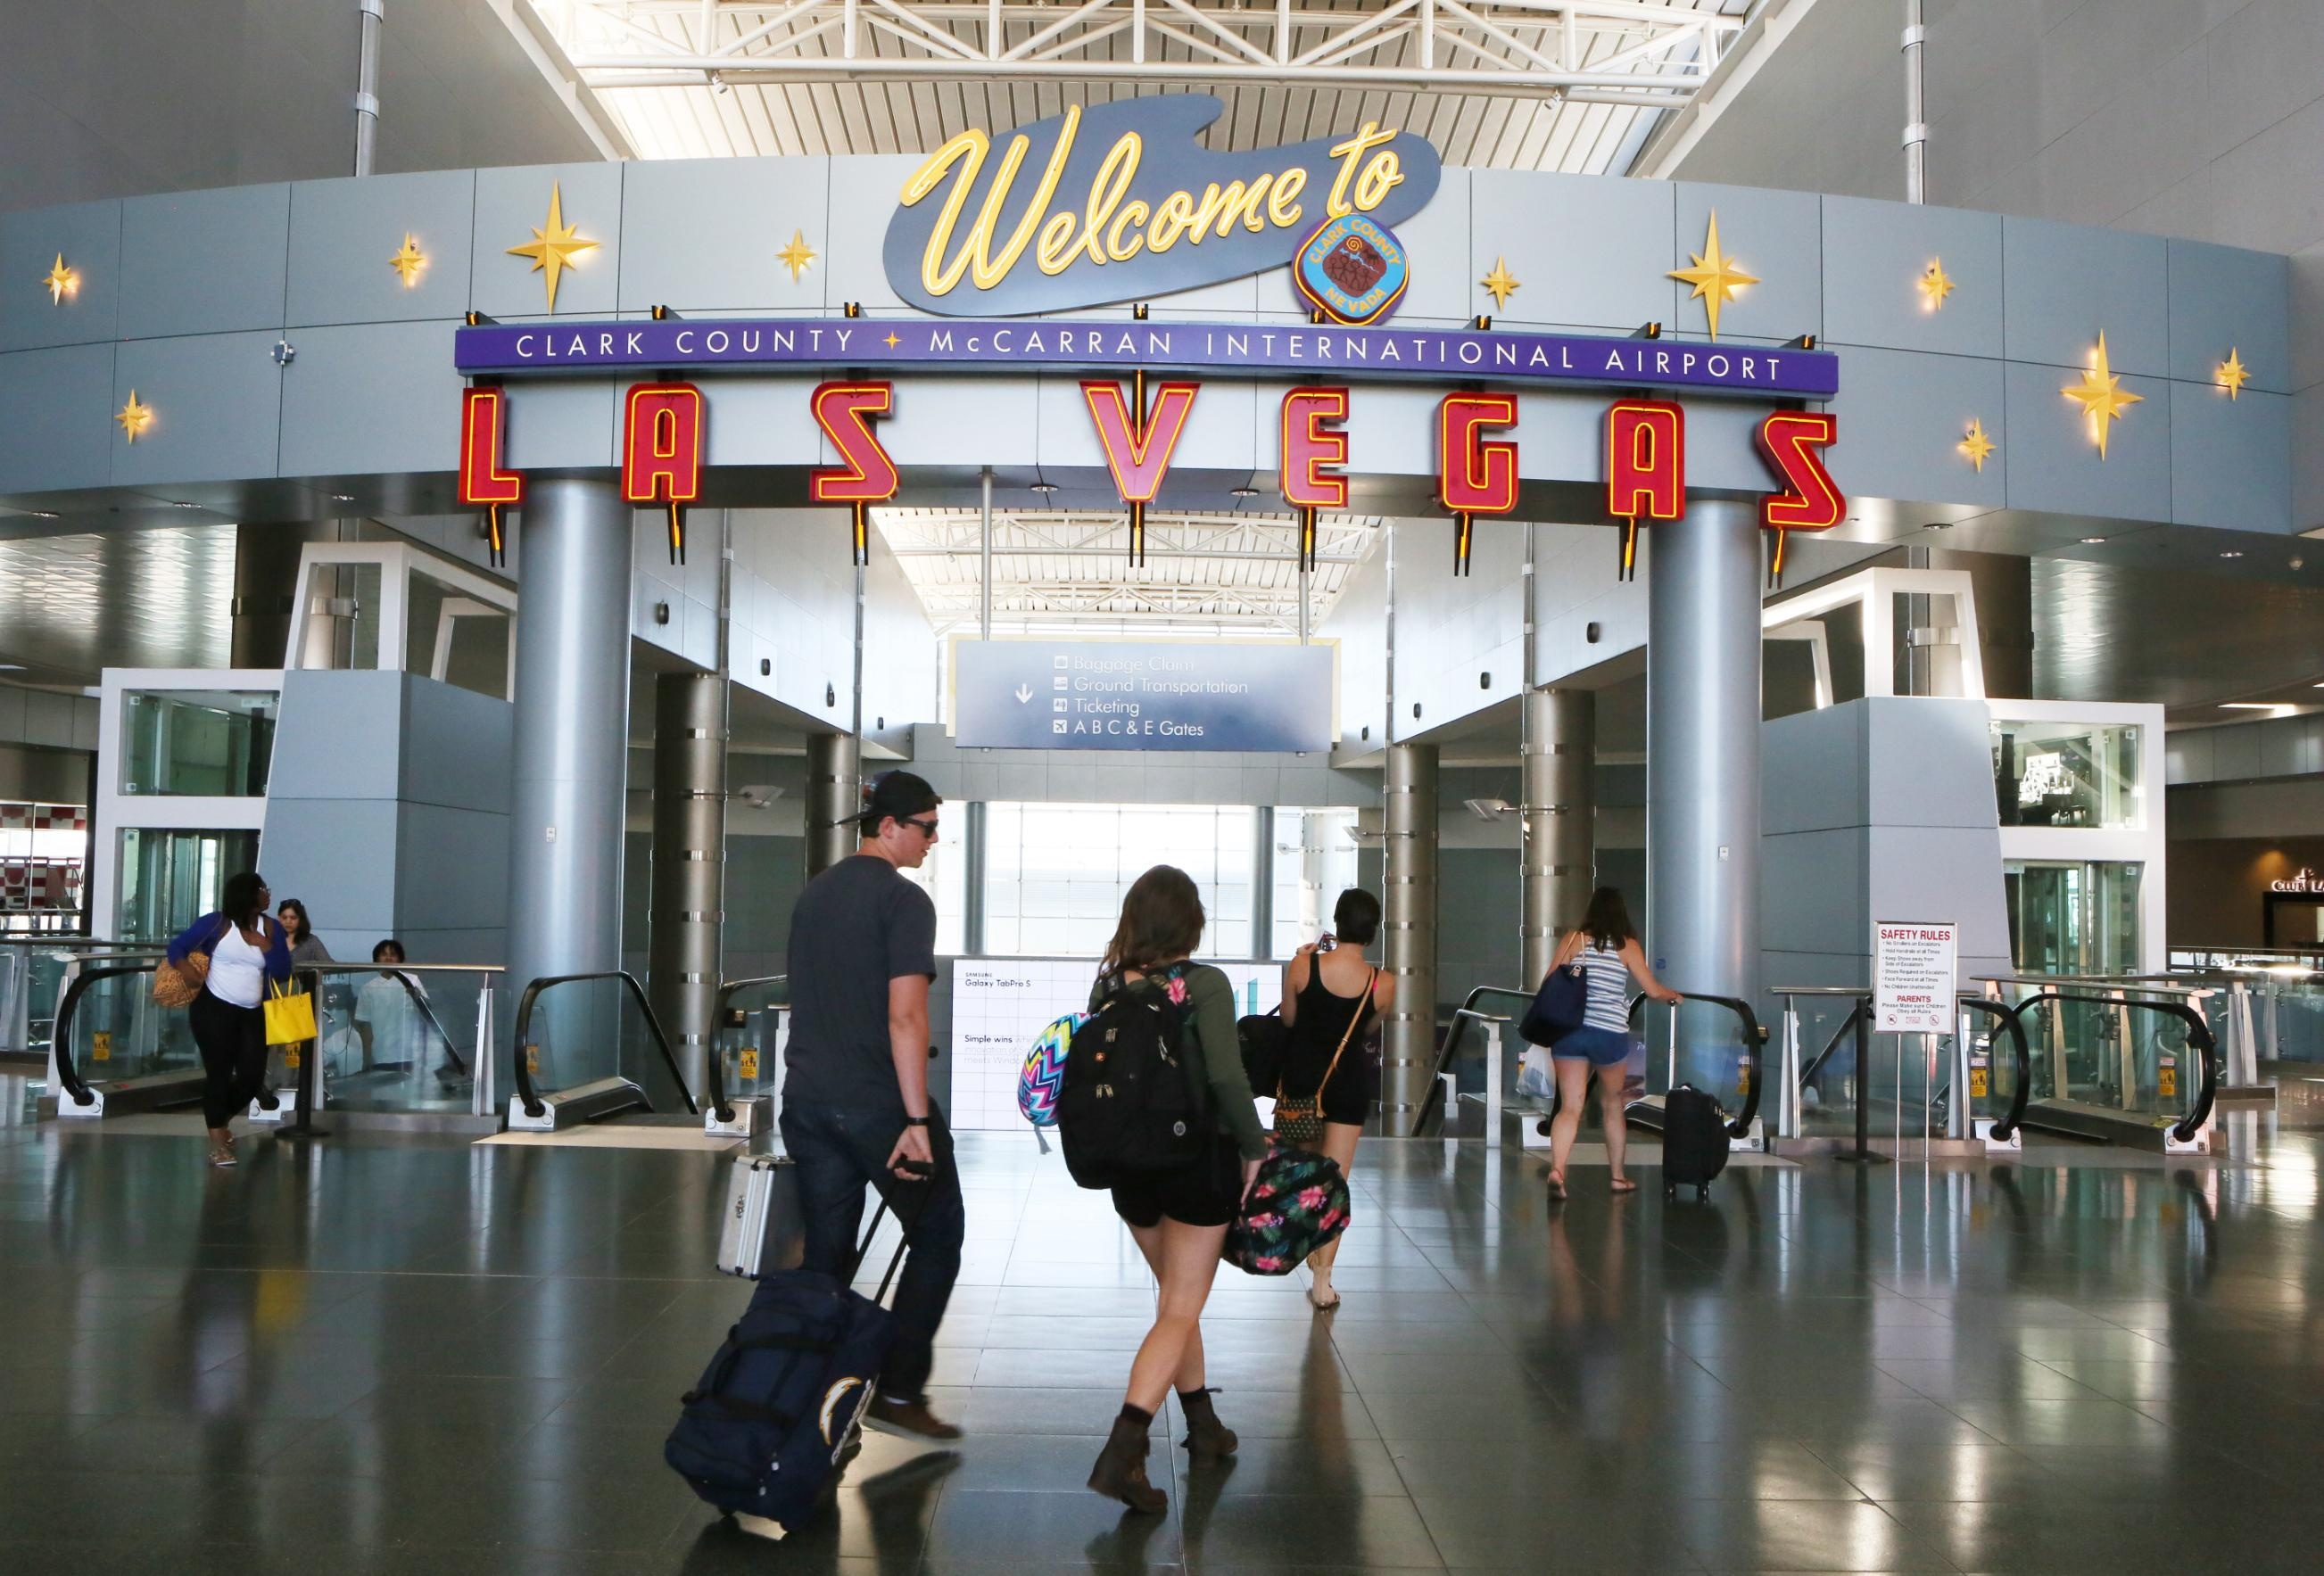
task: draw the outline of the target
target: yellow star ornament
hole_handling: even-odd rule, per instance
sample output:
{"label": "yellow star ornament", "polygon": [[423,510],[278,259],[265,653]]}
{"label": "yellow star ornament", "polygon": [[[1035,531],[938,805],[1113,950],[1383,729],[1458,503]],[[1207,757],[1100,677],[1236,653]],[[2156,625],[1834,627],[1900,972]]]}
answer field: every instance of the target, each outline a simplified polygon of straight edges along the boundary
{"label": "yellow star ornament", "polygon": [[115,415],[115,419],[124,429],[126,442],[133,444],[152,424],[155,417],[152,408],[141,402],[136,392],[133,388],[123,409]]}
{"label": "yellow star ornament", "polygon": [[42,281],[51,296],[52,304],[60,305],[66,297],[77,295],[79,281],[77,272],[66,266],[60,252],[56,256],[52,268]]}
{"label": "yellow star ornament", "polygon": [[1957,446],[1958,451],[1969,460],[1976,471],[1980,474],[1987,460],[1999,447],[1983,429],[1980,419],[1972,418],[1962,441]]}
{"label": "yellow star ornament", "polygon": [[2110,422],[2122,419],[2128,406],[2143,401],[2144,397],[2121,388],[2121,378],[2111,373],[2104,332],[2100,333],[2089,367],[2080,382],[2063,386],[2061,392],[2081,406],[2092,438],[2103,460],[2107,457]]}
{"label": "yellow star ornament", "polygon": [[795,229],[794,235],[788,245],[776,253],[777,259],[788,267],[795,284],[798,281],[806,269],[816,260],[817,254],[806,244],[802,231]]}
{"label": "yellow star ornament", "polygon": [[532,272],[545,272],[548,309],[553,313],[562,270],[574,265],[578,255],[599,246],[595,241],[578,238],[576,227],[565,225],[561,209],[561,183],[553,183],[551,199],[545,226],[533,229],[533,242],[506,249],[509,254],[532,259]]}
{"label": "yellow star ornament", "polygon": [[1710,213],[1705,250],[1701,253],[1691,253],[1692,267],[1669,271],[1666,276],[1693,285],[1692,299],[1704,300],[1710,336],[1714,342],[1718,336],[1722,303],[1732,300],[1742,288],[1762,281],[1738,268],[1734,258],[1721,251],[1715,207]]}
{"label": "yellow star ornament", "polygon": [[2236,399],[2242,387],[2251,375],[2248,368],[2240,362],[2238,348],[2231,347],[2229,356],[2215,370],[2215,382],[2226,392],[2232,401]]}
{"label": "yellow star ornament", "polygon": [[405,289],[415,287],[420,275],[426,269],[429,260],[410,234],[405,233],[401,248],[389,259],[389,267],[397,272]]}
{"label": "yellow star ornament", "polygon": [[1497,256],[1496,266],[1492,272],[1479,281],[1481,288],[1493,295],[1497,312],[1504,310],[1508,297],[1522,288],[1521,282],[1508,273],[1504,257]]}
{"label": "yellow star ornament", "polygon": [[1956,289],[1955,283],[1942,271],[1941,259],[1933,259],[1917,282],[1917,287],[1924,298],[1924,310],[1932,312],[1941,309],[1946,298]]}

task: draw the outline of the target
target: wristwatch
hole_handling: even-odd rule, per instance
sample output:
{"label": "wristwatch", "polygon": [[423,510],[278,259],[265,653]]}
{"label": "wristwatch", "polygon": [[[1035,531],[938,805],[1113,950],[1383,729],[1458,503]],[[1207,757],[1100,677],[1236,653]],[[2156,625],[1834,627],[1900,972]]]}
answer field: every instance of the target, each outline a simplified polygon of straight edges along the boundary
{"label": "wristwatch", "polygon": [[905,1126],[909,1127],[927,1127],[930,1120],[927,1116],[914,1117],[908,1115],[905,1119]]}

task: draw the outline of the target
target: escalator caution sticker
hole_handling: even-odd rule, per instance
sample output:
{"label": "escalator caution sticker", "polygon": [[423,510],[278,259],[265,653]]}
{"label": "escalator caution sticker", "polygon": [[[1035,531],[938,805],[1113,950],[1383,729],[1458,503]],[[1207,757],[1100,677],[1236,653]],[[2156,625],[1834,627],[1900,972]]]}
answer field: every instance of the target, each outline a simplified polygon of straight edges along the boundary
{"label": "escalator caution sticker", "polygon": [[738,1055],[738,1076],[744,1081],[754,1080],[759,1076],[759,1052],[756,1046],[744,1046],[740,1049]]}
{"label": "escalator caution sticker", "polygon": [[96,1062],[106,1062],[110,1060],[112,1035],[109,1031],[93,1031],[91,1038],[91,1061]]}
{"label": "escalator caution sticker", "polygon": [[1972,1065],[1969,1074],[1969,1090],[1972,1099],[1981,1099],[1987,1097],[1988,1079],[1987,1068]]}
{"label": "escalator caution sticker", "polygon": [[2176,1071],[2174,1063],[2165,1061],[2158,1068],[2158,1094],[2164,1097],[2176,1097]]}
{"label": "escalator caution sticker", "polygon": [[525,1045],[524,1051],[526,1070],[529,1075],[538,1075],[540,1072],[540,1048],[537,1043]]}

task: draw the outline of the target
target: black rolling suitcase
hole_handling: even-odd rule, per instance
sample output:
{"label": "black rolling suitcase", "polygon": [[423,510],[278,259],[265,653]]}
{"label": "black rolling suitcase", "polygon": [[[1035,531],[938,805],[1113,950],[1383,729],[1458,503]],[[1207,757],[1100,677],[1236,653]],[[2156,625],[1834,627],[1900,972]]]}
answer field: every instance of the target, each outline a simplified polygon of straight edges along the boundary
{"label": "black rolling suitcase", "polygon": [[1674,1197],[1680,1185],[1694,1186],[1698,1201],[1708,1200],[1709,1184],[1723,1171],[1730,1152],[1727,1119],[1713,1096],[1683,1083],[1669,1092],[1664,1105],[1663,1176],[1665,1198]]}

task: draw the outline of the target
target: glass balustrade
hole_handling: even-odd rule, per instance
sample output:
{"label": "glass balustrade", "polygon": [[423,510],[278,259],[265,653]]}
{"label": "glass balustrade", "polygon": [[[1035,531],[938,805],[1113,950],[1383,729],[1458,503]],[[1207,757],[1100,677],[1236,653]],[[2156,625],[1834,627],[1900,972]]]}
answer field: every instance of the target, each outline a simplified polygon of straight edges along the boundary
{"label": "glass balustrade", "polygon": [[[314,971],[318,986],[317,1051],[326,1107],[353,1111],[466,1113],[475,1108],[476,1073],[491,1048],[478,1046],[480,996],[498,990],[499,972],[483,967],[401,965],[327,965]],[[296,1080],[297,1071],[277,1048],[275,1079],[285,1085]],[[492,1014],[496,1022],[505,1005],[495,998]]]}
{"label": "glass balustrade", "polygon": [[608,974],[534,982],[518,1006],[515,1054],[536,1094],[550,1093],[618,1076],[640,1086],[656,1113],[685,1112],[690,1098],[672,1069],[669,1050],[650,1018],[641,989],[625,974]]}

